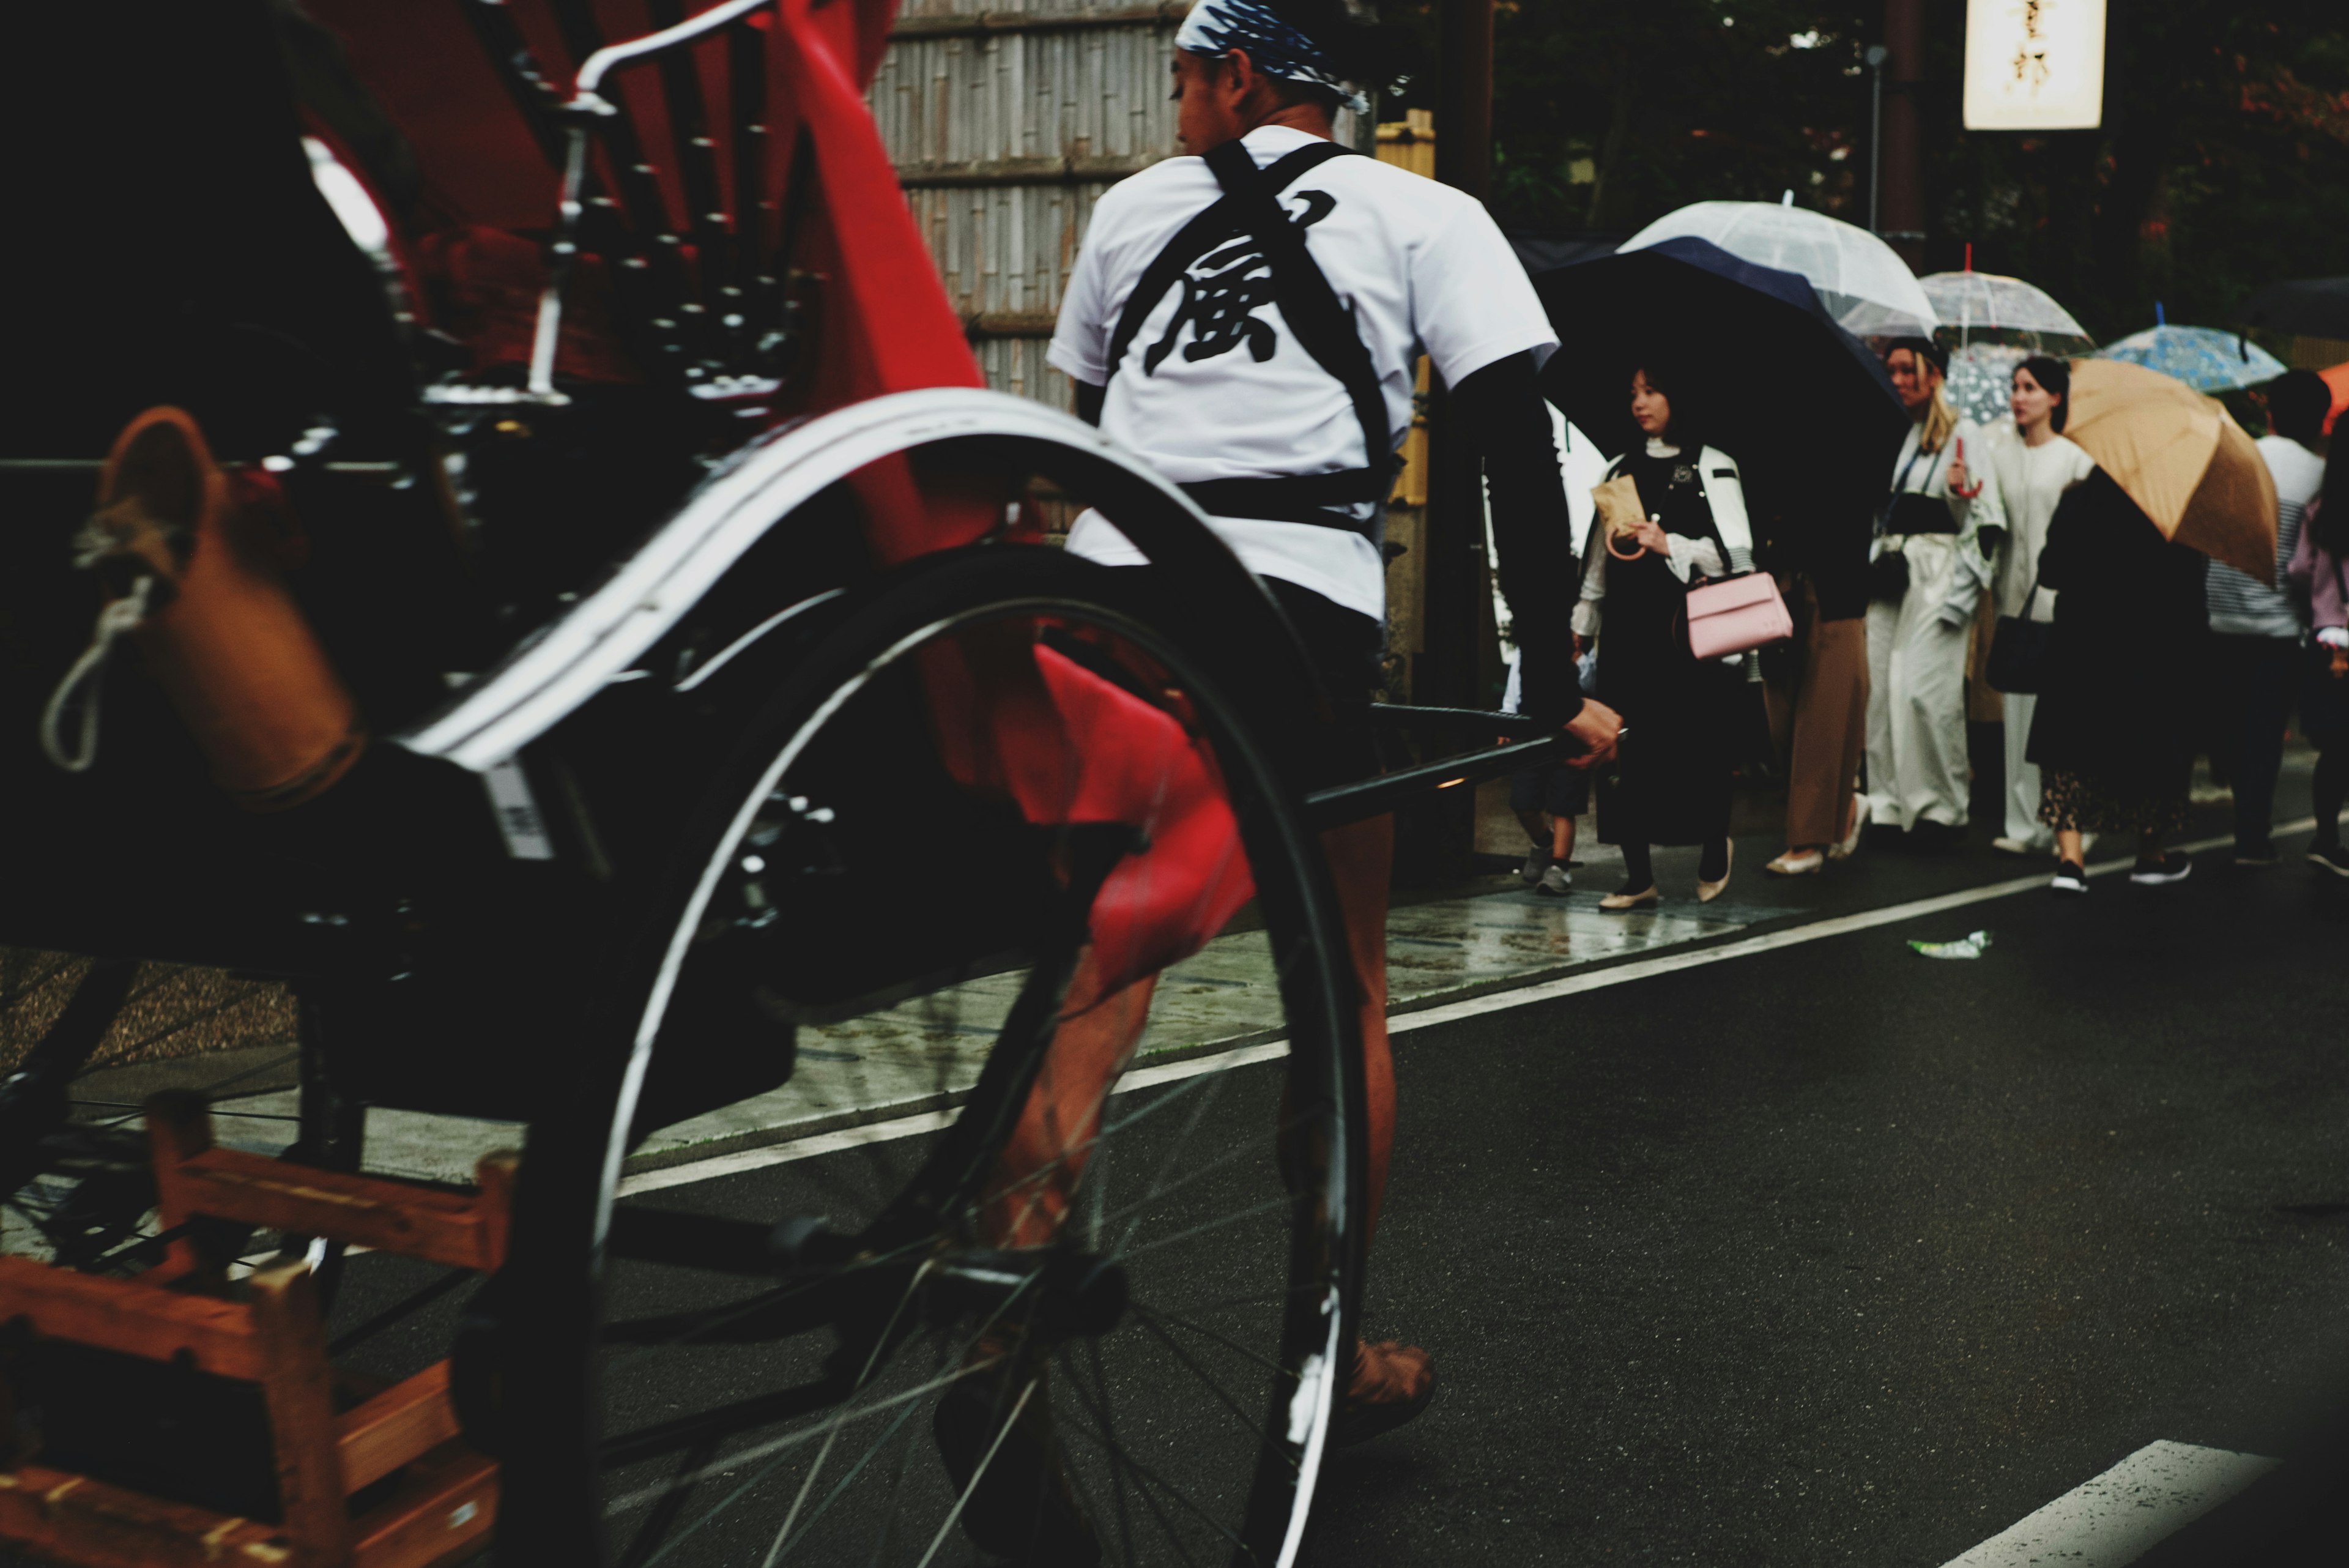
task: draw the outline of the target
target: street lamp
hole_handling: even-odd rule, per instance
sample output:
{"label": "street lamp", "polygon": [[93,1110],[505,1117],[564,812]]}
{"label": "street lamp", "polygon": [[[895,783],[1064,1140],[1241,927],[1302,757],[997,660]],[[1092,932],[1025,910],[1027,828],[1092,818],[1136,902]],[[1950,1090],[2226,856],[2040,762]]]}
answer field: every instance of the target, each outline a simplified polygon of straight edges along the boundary
{"label": "street lamp", "polygon": [[1880,233],[1878,208],[1880,180],[1883,82],[1883,67],[1889,57],[1887,46],[1876,45],[1866,48],[1864,58],[1871,72],[1872,83],[1868,213],[1870,233]]}

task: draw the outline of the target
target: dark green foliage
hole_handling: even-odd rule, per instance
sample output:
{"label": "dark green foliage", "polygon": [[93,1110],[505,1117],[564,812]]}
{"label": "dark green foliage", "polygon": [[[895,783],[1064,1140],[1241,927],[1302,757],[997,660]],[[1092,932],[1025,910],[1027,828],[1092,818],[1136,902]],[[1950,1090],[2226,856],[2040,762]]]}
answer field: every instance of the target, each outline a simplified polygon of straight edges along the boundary
{"label": "dark green foliage", "polygon": [[[2111,0],[2105,127],[2096,132],[1967,135],[1959,124],[1965,0],[1925,0],[1928,53],[1918,98],[1929,235],[1923,271],[1959,267],[1971,241],[1977,267],[2023,275],[2050,289],[2103,341],[2151,323],[2158,298],[2174,321],[2220,324],[2250,289],[2273,278],[2349,273],[2349,14],[2333,0],[2278,0],[2252,8],[2216,0]],[[1682,203],[1709,198],[1774,200],[1791,188],[1798,203],[1868,223],[1869,82],[1862,51],[1881,36],[1881,7],[1796,0],[1502,0],[1496,24],[1495,212],[1514,229],[1630,232]],[[1392,12],[1423,31],[1433,56],[1434,3]],[[1433,108],[1437,91],[1433,68],[1413,84],[1407,101]]]}

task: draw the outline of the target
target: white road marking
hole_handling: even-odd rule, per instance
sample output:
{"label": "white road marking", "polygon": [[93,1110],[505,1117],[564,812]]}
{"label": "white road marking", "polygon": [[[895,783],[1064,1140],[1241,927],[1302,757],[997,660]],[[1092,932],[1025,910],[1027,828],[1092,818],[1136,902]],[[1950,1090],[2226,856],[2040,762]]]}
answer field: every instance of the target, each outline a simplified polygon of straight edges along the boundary
{"label": "white road marking", "polygon": [[[785,1143],[749,1149],[687,1164],[653,1169],[624,1179],[617,1191],[620,1198],[705,1180],[940,1130],[952,1124],[960,1107],[951,1107],[822,1134]],[[1127,1073],[1112,1092],[1122,1094],[1214,1072],[1276,1060],[1287,1054],[1287,1043],[1278,1041]]]}
{"label": "white road marking", "polygon": [[[2053,867],[2025,877],[1826,919],[1698,950],[1671,953],[1392,1016],[1389,1033],[1396,1034],[1908,920],[2045,888]],[[622,1180],[621,1197],[723,1177],[939,1130],[952,1122],[958,1110],[950,1107],[646,1171]],[[1113,1091],[1122,1094],[1202,1075],[1277,1060],[1286,1053],[1286,1042],[1275,1041],[1131,1072]],[[2231,835],[2170,846],[2185,853],[2201,853],[2232,842]],[[2102,861],[2087,868],[2092,877],[2125,871],[2134,857]],[[2313,828],[2313,817],[2275,826],[2273,836],[2282,836]]]}
{"label": "white road marking", "polygon": [[2281,1463],[2269,1458],[2162,1440],[2148,1444],[2101,1475],[2078,1487],[1945,1564],[1943,1568],[2026,1568],[2041,1564],[2062,1564],[2065,1568],[2117,1568],[2133,1562],[2166,1537],[2233,1496]]}

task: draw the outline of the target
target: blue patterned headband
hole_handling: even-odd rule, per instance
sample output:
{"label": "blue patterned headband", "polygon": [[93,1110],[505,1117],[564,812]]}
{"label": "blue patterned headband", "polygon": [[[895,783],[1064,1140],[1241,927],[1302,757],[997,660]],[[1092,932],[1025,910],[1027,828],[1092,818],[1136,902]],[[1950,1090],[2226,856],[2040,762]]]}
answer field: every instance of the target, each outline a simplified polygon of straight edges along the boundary
{"label": "blue patterned headband", "polygon": [[1187,53],[1219,57],[1237,49],[1247,52],[1254,69],[1278,78],[1328,88],[1357,114],[1369,112],[1368,98],[1345,83],[1335,71],[1325,51],[1303,32],[1260,0],[1204,0],[1188,13],[1176,36],[1175,47]]}

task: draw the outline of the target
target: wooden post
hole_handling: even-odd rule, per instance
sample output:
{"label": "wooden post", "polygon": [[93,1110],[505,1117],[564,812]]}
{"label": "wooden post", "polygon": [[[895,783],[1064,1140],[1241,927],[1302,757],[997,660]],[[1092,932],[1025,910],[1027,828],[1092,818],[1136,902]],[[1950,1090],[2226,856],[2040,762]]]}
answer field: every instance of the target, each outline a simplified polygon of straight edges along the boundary
{"label": "wooden post", "polygon": [[1885,41],[1889,53],[1889,79],[1883,82],[1881,235],[1916,272],[1924,271],[1925,210],[1917,98],[1923,72],[1923,0],[1885,0]]}

